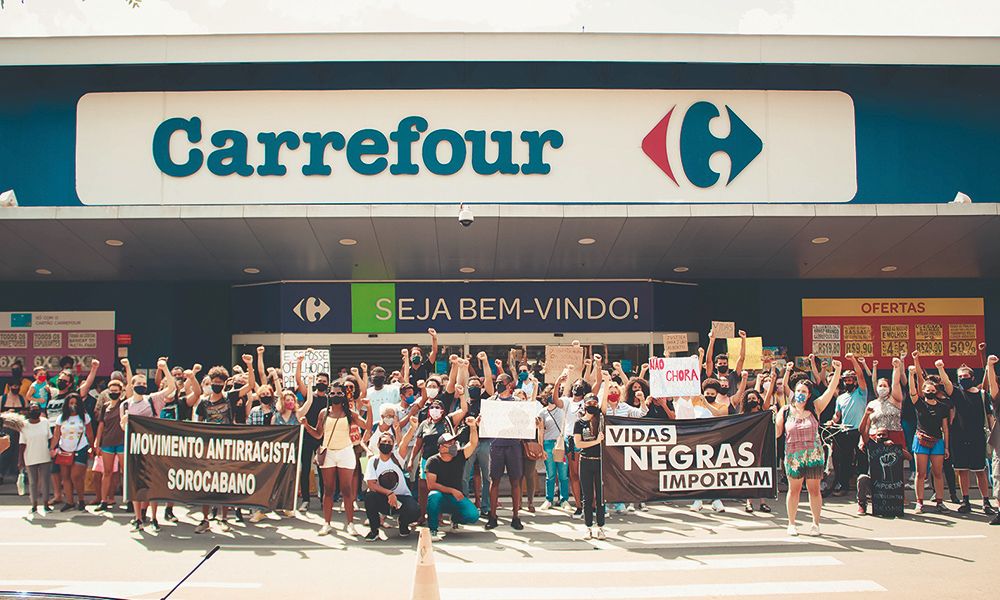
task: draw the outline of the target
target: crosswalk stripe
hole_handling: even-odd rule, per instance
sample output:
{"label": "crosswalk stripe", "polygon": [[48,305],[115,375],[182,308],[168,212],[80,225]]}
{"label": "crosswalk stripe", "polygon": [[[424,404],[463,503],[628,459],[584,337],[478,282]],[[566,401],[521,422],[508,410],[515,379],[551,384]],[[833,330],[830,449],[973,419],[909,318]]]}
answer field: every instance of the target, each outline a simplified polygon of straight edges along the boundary
{"label": "crosswalk stripe", "polygon": [[438,573],[477,574],[538,573],[585,573],[608,572],[615,573],[638,572],[642,573],[676,571],[687,571],[703,569],[722,570],[787,567],[828,566],[843,565],[841,561],[829,556],[780,556],[776,557],[757,557],[709,558],[693,559],[683,558],[666,560],[617,561],[590,562],[540,563],[535,562],[499,564],[493,563],[437,562]]}
{"label": "crosswalk stripe", "polygon": [[469,598],[480,600],[507,600],[514,597],[520,600],[549,600],[553,598],[586,598],[590,600],[628,600],[692,597],[770,596],[775,595],[881,592],[888,590],[871,580],[833,580],[829,581],[787,581],[697,584],[624,587],[567,587],[441,588],[441,600],[463,600]]}

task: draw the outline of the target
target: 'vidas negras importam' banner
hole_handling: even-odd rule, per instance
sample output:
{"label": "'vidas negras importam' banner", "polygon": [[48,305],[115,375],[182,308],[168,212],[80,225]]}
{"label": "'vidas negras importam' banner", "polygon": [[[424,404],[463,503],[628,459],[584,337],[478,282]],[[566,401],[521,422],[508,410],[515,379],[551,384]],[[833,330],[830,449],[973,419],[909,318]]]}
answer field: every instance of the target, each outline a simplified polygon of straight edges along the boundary
{"label": "'vidas negras importam' banner", "polygon": [[602,465],[605,502],[640,502],[677,499],[755,498],[774,497],[776,493],[775,480],[776,448],[772,412],[708,419],[676,421],[606,417]]}
{"label": "'vidas negras importam' banner", "polygon": [[145,417],[130,416],[128,420],[125,474],[125,487],[128,501],[166,500],[194,505],[259,506],[275,509],[294,509],[302,427],[222,425],[174,421]]}

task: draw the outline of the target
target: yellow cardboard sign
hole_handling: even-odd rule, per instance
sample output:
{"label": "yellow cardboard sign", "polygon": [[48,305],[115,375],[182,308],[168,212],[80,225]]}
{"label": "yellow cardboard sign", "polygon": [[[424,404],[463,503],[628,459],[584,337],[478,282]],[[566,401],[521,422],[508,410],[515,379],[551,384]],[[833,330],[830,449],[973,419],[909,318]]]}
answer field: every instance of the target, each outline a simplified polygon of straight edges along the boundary
{"label": "yellow cardboard sign", "polygon": [[[761,337],[746,337],[746,356],[743,366],[744,370],[759,370],[763,368],[763,342]],[[738,338],[727,338],[727,353],[729,357],[729,365],[735,369],[740,357],[741,345],[742,339]]]}

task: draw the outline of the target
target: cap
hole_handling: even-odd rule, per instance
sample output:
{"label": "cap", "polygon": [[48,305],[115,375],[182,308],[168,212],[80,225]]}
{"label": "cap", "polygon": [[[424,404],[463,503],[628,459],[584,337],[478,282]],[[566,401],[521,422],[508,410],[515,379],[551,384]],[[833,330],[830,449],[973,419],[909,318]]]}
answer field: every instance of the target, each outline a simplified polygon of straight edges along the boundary
{"label": "cap", "polygon": [[110,380],[115,380],[119,381],[124,382],[125,378],[124,374],[120,371],[113,371],[110,376]]}
{"label": "cap", "polygon": [[458,436],[454,433],[446,433],[439,436],[438,441],[438,445],[447,444],[453,441],[457,440]]}

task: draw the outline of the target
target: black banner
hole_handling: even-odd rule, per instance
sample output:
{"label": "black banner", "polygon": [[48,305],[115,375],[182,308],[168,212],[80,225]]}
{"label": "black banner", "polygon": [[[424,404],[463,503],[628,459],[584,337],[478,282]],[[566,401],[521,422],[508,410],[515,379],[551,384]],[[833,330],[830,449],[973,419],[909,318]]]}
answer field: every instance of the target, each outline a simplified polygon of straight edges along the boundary
{"label": "black banner", "polygon": [[166,500],[195,505],[256,506],[293,510],[296,493],[298,465],[300,458],[301,427],[222,425],[175,421],[129,415],[126,434],[125,487],[128,501]]}
{"label": "black banner", "polygon": [[606,417],[602,454],[603,488],[605,502],[640,502],[677,499],[772,498],[776,495],[775,471],[776,458],[775,427],[770,411],[748,415],[690,420],[635,419],[622,417]]}
{"label": "black banner", "polygon": [[872,514],[878,516],[891,517],[903,515],[904,509],[903,451],[901,446],[870,442],[867,446],[871,484]]}

